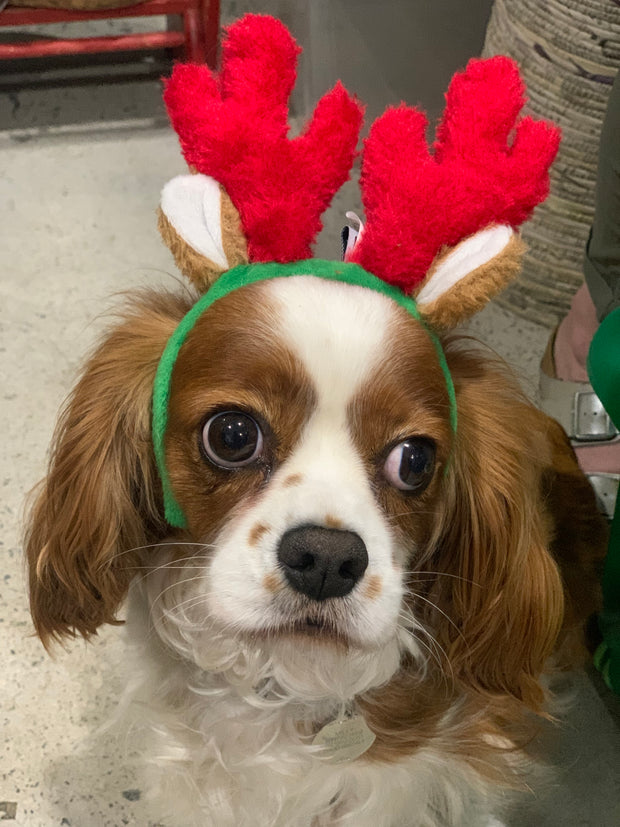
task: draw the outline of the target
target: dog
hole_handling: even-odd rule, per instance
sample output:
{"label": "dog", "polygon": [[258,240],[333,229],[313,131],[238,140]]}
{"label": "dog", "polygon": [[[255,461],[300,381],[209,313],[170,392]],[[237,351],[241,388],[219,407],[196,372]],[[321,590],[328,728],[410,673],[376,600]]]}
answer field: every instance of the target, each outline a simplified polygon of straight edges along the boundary
{"label": "dog", "polygon": [[[562,429],[528,402],[508,366],[453,328],[452,322],[480,307],[500,273],[512,272],[515,235],[505,222],[438,250],[417,295],[417,309],[361,277],[365,243],[378,252],[371,198],[367,205],[367,226],[355,237],[344,264],[307,261],[298,253],[276,266],[252,263],[253,232],[232,184],[210,178],[194,162],[194,174],[182,177],[163,195],[160,228],[180,264],[199,289],[209,267],[225,273],[242,272],[242,284],[224,289],[197,314],[197,292],[137,292],[88,361],[59,421],[49,468],[29,517],[25,541],[33,621],[45,646],[71,634],[89,638],[104,623],[115,623],[126,598],[129,679],[125,706],[150,740],[145,755],[152,790],[166,824],[223,827],[474,827],[496,823],[505,790],[519,788],[530,763],[527,746],[548,702],[548,675],[585,655],[584,623],[601,605],[597,569],[604,553],[606,527]],[[229,58],[268,40],[289,43],[276,21],[250,16],[229,33]],[[200,221],[215,221],[220,255],[208,255],[182,216],[200,202]],[[361,180],[372,178],[372,131]],[[167,90],[168,104],[180,91],[173,78]],[[246,36],[261,25],[261,38]]]}

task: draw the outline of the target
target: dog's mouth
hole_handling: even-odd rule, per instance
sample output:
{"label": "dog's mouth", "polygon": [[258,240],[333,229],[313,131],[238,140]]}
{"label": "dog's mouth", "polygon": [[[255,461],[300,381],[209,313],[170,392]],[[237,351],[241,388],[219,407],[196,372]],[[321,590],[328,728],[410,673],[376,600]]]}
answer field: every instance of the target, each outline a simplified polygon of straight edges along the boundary
{"label": "dog's mouth", "polygon": [[350,642],[349,635],[335,619],[329,618],[319,613],[306,612],[289,619],[283,620],[260,633],[261,636],[272,640],[286,638],[311,639],[317,642],[336,643],[349,646]]}
{"label": "dog's mouth", "polygon": [[348,635],[341,630],[337,625],[323,618],[309,615],[284,625],[278,635],[290,636],[301,638],[309,638],[314,641],[334,644],[349,645],[350,641]]}
{"label": "dog's mouth", "polygon": [[324,636],[331,637],[338,633],[333,624],[327,622],[324,618],[316,617],[308,615],[304,618],[294,621],[290,625],[290,632],[301,634],[309,634],[313,636]]}
{"label": "dog's mouth", "polygon": [[312,606],[305,606],[298,612],[294,614],[290,622],[284,625],[283,632],[299,637],[304,637],[319,641],[342,644],[347,646],[352,643],[346,612],[342,612],[343,606],[322,605],[318,607]]}
{"label": "dog's mouth", "polygon": [[307,616],[303,622],[302,620],[302,625],[308,628],[319,630],[324,629],[327,625],[324,620]]}

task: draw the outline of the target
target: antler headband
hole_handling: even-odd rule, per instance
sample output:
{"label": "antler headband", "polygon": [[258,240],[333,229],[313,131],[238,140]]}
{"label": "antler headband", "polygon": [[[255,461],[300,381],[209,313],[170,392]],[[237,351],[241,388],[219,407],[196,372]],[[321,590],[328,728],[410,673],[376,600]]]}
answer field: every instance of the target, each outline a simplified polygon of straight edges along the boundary
{"label": "antler headband", "polygon": [[523,246],[515,231],[549,192],[548,170],[559,146],[559,131],[550,123],[519,117],[526,99],[517,67],[510,59],[473,60],[451,83],[433,151],[426,144],[427,119],[422,112],[406,106],[390,109],[374,123],[364,146],[361,185],[367,221],[342,263],[310,259],[310,247],[321,227],[321,214],[349,175],[362,122],[362,109],[340,84],[320,100],[306,129],[297,138],[288,138],[288,100],[294,84],[298,47],[282,23],[268,16],[247,15],[228,29],[219,76],[203,65],[176,65],[163,96],[192,174],[173,178],[162,191],[159,227],[182,272],[205,294],[180,324],[161,359],[155,383],[153,405],[153,437],[168,522],[182,528],[186,521],[173,493],[167,469],[165,439],[170,385],[177,355],[197,319],[224,294],[257,280],[303,274],[352,283],[386,293],[426,326],[435,346],[450,396],[452,427],[456,430],[456,405],[452,381],[435,328],[451,327],[478,310],[518,272]]}

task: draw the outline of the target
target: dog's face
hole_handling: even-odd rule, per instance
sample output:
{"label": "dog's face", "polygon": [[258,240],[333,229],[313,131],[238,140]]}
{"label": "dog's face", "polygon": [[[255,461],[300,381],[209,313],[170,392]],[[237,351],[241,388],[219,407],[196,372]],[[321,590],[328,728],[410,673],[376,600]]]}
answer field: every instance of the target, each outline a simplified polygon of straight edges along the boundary
{"label": "dog's face", "polygon": [[219,301],[200,320],[180,354],[173,378],[167,444],[171,480],[193,537],[210,546],[205,562],[203,610],[230,630],[245,635],[274,636],[301,633],[363,647],[379,647],[395,636],[401,611],[407,570],[423,558],[432,526],[431,514],[442,488],[451,445],[447,388],[428,333],[389,299],[365,289],[302,277],[272,281],[244,288]]}

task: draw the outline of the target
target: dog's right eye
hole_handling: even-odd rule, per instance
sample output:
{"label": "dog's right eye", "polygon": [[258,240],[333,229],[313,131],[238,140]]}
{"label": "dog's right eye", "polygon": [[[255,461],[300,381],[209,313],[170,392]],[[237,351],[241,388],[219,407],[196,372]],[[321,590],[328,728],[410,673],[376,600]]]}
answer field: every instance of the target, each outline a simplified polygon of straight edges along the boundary
{"label": "dog's right eye", "polygon": [[202,433],[202,443],[207,458],[217,466],[228,469],[232,469],[245,466],[250,464],[260,457],[263,449],[263,435],[257,423],[249,414],[239,411],[225,411],[214,415],[205,423]]}
{"label": "dog's right eye", "polygon": [[415,493],[421,493],[429,484],[433,476],[435,465],[435,445],[433,441],[427,438],[413,436],[393,447],[386,459],[383,470],[385,478],[390,485],[404,492]]}

